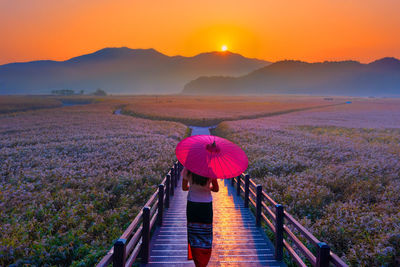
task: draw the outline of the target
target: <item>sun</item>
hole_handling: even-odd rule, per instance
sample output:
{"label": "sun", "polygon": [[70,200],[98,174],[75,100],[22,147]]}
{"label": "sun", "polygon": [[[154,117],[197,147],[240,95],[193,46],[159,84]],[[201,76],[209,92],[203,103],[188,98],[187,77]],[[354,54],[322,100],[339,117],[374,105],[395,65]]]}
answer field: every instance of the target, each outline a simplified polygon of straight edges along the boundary
{"label": "sun", "polygon": [[222,45],[221,50],[222,51],[227,51],[228,49],[227,45]]}

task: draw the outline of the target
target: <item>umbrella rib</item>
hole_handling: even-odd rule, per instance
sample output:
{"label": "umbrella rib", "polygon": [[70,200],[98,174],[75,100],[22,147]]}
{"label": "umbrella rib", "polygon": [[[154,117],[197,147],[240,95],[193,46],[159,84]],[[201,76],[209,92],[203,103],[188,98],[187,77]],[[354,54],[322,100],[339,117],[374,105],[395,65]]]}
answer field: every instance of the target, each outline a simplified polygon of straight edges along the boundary
{"label": "umbrella rib", "polygon": [[[236,163],[237,159],[236,157],[232,157],[232,155],[228,154],[224,155],[225,158],[226,156],[227,162],[228,160],[231,164],[229,165],[239,165],[237,162]],[[232,170],[230,173],[233,174]]]}
{"label": "umbrella rib", "polygon": [[[222,164],[220,160],[220,157],[216,157],[222,171],[223,170],[225,169],[222,167]],[[231,170],[229,167],[230,174],[232,174]],[[224,176],[228,176],[226,175],[224,174]],[[223,177],[226,178],[228,177]]]}

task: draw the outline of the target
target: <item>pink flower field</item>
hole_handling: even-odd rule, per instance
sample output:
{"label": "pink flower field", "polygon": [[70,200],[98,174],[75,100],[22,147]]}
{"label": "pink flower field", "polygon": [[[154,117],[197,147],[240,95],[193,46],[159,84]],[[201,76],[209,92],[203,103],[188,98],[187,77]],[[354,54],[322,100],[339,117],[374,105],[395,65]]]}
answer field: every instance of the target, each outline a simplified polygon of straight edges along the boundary
{"label": "pink flower field", "polygon": [[332,105],[345,102],[344,97],[337,97],[330,101],[323,100],[323,97],[307,96],[274,95],[262,96],[181,96],[138,96],[129,98],[124,100],[125,105],[123,110],[127,114],[145,118],[178,121],[191,125],[206,126],[218,124],[220,121],[244,119],[275,115],[279,113],[286,113],[304,109],[312,109],[316,107]]}
{"label": "pink flower field", "polygon": [[253,120],[224,122],[218,126],[216,133],[240,144],[249,156],[250,165],[248,170],[252,178],[262,185],[267,192],[297,218],[320,239],[331,245],[332,249],[353,266],[394,266],[398,263],[400,255],[400,106],[396,101],[385,104],[362,101],[352,104],[313,110]]}
{"label": "pink flower field", "polygon": [[[329,105],[324,99],[303,97],[298,104],[293,97],[268,97],[258,100],[254,97],[231,97],[217,105],[224,98],[188,97],[188,103],[183,96],[141,97],[109,97],[97,100],[96,104],[74,106],[4,114],[0,118],[0,265],[51,265],[92,266],[101,258],[140,210],[172,163],[175,146],[187,133],[187,127],[177,122],[149,120],[123,115],[113,115],[113,111],[125,107],[152,112],[153,119],[178,117],[179,121],[210,123],[224,118],[239,119],[243,116],[247,117],[267,115],[261,118],[221,122],[214,132],[239,144],[246,150],[250,162],[248,172],[273,198],[279,202],[318,238],[328,243],[334,251],[353,266],[396,266],[400,258],[400,100],[388,99],[351,98],[351,104],[344,104],[347,99],[339,98]],[[150,105],[134,106],[142,101]]]}
{"label": "pink flower field", "polygon": [[184,137],[187,128],[180,123],[150,121],[126,116],[112,115],[114,107],[108,103],[40,110],[0,116],[0,214],[0,267],[11,264],[24,265],[93,266],[104,254],[136,215],[172,163],[175,145]]}

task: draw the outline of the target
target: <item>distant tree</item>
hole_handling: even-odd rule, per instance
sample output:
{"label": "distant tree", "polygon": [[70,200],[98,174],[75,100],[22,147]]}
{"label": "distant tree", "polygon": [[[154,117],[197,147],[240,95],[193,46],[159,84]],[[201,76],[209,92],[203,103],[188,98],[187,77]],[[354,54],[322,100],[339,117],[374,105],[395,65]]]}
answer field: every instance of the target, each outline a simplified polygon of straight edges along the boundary
{"label": "distant tree", "polygon": [[63,89],[59,90],[52,90],[51,93],[55,95],[71,95],[75,94],[74,90],[66,89]]}
{"label": "distant tree", "polygon": [[93,91],[92,95],[99,96],[106,96],[107,94],[105,91],[99,88],[94,92]]}
{"label": "distant tree", "polygon": [[84,94],[84,90],[80,90],[80,94],[83,95]]}

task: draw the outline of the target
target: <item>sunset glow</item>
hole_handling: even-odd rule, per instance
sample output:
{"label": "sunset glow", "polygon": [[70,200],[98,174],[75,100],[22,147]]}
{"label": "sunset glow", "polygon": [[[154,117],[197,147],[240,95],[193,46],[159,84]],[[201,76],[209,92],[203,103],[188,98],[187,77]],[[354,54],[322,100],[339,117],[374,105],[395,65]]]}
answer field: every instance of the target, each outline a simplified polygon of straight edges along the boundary
{"label": "sunset glow", "polygon": [[251,2],[240,0],[234,2],[226,0],[216,1],[186,1],[182,0],[166,1],[110,0],[60,1],[43,0],[31,1],[0,1],[0,36],[4,37],[0,43],[0,64],[11,62],[44,59],[63,60],[107,47],[153,48],[169,56],[175,55],[192,56],[204,52],[219,50],[223,45],[227,45],[230,51],[247,56],[273,61],[285,59],[296,59],[308,61],[339,60],[353,59],[366,62],[387,56],[400,57],[400,36],[398,32],[400,21],[397,14],[400,9],[400,1],[388,0],[383,3],[377,0],[331,1],[312,0],[308,1],[273,1],[255,0]]}
{"label": "sunset glow", "polygon": [[227,51],[228,49],[229,48],[225,45],[224,44],[221,48],[221,51]]}

